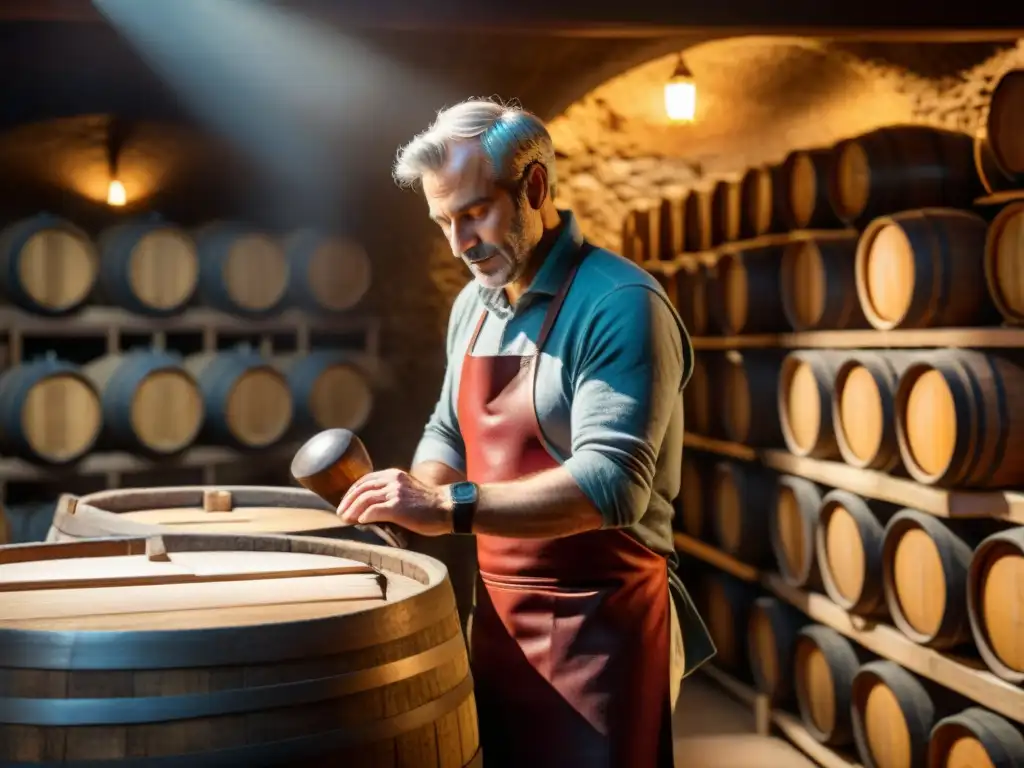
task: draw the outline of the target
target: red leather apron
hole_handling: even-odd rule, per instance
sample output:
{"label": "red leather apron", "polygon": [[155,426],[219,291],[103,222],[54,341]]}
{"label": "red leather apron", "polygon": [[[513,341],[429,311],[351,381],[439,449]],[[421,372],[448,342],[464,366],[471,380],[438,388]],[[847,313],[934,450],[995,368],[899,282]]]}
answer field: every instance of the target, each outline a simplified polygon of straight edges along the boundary
{"label": "red leather apron", "polygon": [[[554,539],[522,539],[477,535],[479,578],[471,639],[472,662],[481,733],[481,744],[487,768],[652,768],[672,765],[669,694],[670,600],[667,560],[624,532],[613,528]],[[533,400],[536,357],[473,356],[471,352],[488,313],[484,309],[464,358],[456,409],[466,449],[468,479],[478,483],[509,481],[559,466],[543,444]],[[549,307],[536,346],[542,349],[576,271],[575,266]]]}

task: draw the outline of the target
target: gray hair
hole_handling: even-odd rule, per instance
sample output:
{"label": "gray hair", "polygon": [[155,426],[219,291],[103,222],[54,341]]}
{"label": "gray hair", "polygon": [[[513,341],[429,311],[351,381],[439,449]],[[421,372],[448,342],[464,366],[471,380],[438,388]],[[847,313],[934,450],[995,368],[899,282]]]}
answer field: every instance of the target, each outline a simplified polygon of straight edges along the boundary
{"label": "gray hair", "polygon": [[414,186],[424,174],[442,168],[446,162],[448,145],[452,141],[476,139],[480,142],[500,182],[515,183],[530,164],[537,162],[546,167],[549,190],[553,199],[556,186],[555,150],[551,136],[542,121],[535,115],[517,106],[506,105],[494,100],[470,99],[439,112],[434,122],[399,150],[393,172],[396,183],[404,188]]}

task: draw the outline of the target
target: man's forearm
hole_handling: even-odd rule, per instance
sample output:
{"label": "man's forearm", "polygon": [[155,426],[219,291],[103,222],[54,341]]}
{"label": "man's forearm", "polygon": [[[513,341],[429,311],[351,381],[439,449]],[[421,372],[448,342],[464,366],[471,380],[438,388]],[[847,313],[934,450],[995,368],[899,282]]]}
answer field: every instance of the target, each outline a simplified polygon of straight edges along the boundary
{"label": "man's forearm", "polygon": [[460,472],[442,462],[436,461],[421,461],[411,468],[410,475],[429,485],[437,486],[446,485],[465,480],[465,476]]}
{"label": "man's forearm", "polygon": [[603,524],[602,516],[582,491],[572,476],[565,468],[558,467],[518,480],[480,485],[477,508],[474,518],[474,533],[489,535],[528,538],[554,538],[599,529]]}

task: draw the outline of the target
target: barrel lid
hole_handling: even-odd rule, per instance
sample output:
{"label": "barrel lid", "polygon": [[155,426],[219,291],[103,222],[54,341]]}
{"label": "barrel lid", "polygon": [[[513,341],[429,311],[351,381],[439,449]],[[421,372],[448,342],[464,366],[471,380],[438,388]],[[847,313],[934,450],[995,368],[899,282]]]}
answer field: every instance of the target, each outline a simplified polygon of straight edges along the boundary
{"label": "barrel lid", "polygon": [[[76,553],[77,542],[64,545],[70,550],[54,552],[53,547],[36,547],[38,557],[0,558],[0,593],[5,606],[0,631],[8,624],[13,627],[122,630],[170,628],[189,628],[198,620],[207,626],[234,626],[289,619],[293,605],[301,615],[327,615],[346,612],[345,605],[357,601],[384,601],[387,578],[369,564],[335,554],[241,549],[224,546],[168,552],[162,537],[155,536],[133,549],[112,543],[106,550],[83,547]],[[324,602],[335,604],[330,610],[303,610],[300,606]],[[217,611],[221,616],[203,619],[195,613]],[[54,568],[53,553],[60,557],[60,568]],[[259,618],[244,610],[258,608]]]}

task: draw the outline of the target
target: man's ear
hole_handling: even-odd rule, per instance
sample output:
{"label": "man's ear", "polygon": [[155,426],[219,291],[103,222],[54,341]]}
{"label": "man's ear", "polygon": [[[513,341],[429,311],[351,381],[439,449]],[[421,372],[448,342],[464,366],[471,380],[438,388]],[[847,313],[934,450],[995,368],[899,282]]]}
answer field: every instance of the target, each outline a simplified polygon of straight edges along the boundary
{"label": "man's ear", "polygon": [[550,194],[546,169],[541,163],[537,162],[531,165],[527,172],[526,181],[526,192],[527,200],[531,208],[538,211],[548,198]]}

